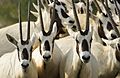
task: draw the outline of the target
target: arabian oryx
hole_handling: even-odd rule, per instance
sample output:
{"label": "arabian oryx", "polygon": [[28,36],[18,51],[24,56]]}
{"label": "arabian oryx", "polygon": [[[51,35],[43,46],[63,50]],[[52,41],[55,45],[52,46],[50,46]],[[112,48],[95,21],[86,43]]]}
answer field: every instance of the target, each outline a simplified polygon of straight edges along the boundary
{"label": "arabian oryx", "polygon": [[[93,39],[92,41],[91,48],[92,53],[95,57],[98,63],[98,71],[99,69],[98,77],[101,78],[115,78],[118,74],[120,70],[120,40],[119,36],[120,38],[119,32],[115,30],[118,36],[117,38],[110,40],[102,38],[102,40],[105,44],[104,46],[103,44],[98,42]],[[111,15],[110,14],[110,13],[107,6],[105,5],[104,1],[101,0],[101,2],[105,9],[107,13],[107,14],[111,21],[113,26],[116,26],[113,21],[114,21]]]}
{"label": "arabian oryx", "polygon": [[[94,28],[100,37],[101,38],[107,39],[111,40],[117,38],[118,36],[118,31],[120,31],[120,28],[116,23],[114,19],[111,20],[112,16],[111,15],[111,19],[107,13],[106,15],[107,11],[103,9],[106,9],[104,8],[102,3],[99,1],[94,0],[94,2],[98,10],[97,15],[94,17],[92,18],[96,20],[95,21],[97,25],[95,28],[94,26]],[[107,6],[107,3],[106,4]]]}
{"label": "arabian oryx", "polygon": [[55,40],[58,32],[57,23],[55,20],[54,22],[55,18],[55,10],[56,12],[55,8],[57,5],[57,0],[55,0],[53,10],[53,14],[51,20],[50,27],[48,32],[45,31],[43,22],[42,17],[42,15],[41,8],[40,3],[41,5],[40,0],[36,0],[38,1],[39,10],[38,12],[40,16],[39,19],[41,24],[39,25],[40,27],[40,29],[37,29],[37,27],[33,28],[35,29],[35,33],[37,37],[38,38],[40,43],[38,47],[34,50],[33,55],[33,59],[34,57],[37,67],[38,73],[38,77],[41,78],[59,78],[59,64],[62,56],[62,52],[61,51],[55,43]]}
{"label": "arabian oryx", "polygon": [[[78,19],[77,16],[75,5],[74,6],[73,0],[72,0],[73,8],[76,21],[78,27],[78,31],[72,31],[70,26],[69,25],[67,29],[71,37],[72,35],[74,42],[72,45],[73,45],[63,57],[60,64],[60,78],[97,78],[97,73],[98,71],[96,70],[97,66],[97,63],[95,59],[94,60],[94,56],[92,56],[91,51],[91,47],[92,31],[92,27],[89,26],[89,0],[87,0],[87,5],[86,26],[85,30],[81,30],[80,24]],[[66,45],[69,45],[70,44],[71,46],[70,42],[69,44]]]}
{"label": "arabian oryx", "polygon": [[[0,29],[0,39],[1,37],[0,42],[0,47],[1,45],[0,50],[0,56],[1,56],[6,53],[13,51],[15,48],[15,47],[11,45],[11,44],[7,42],[7,38],[6,38],[5,34],[8,33],[15,37],[17,39],[19,39],[19,36],[16,34],[19,34],[18,29],[19,29],[18,26],[19,23],[18,23],[11,25],[11,26]],[[58,26],[58,31],[61,31],[62,27],[61,28],[62,24],[68,25],[72,25],[74,22],[74,21],[66,12],[66,10],[63,4],[59,2],[56,4],[56,17],[55,19],[59,22],[56,24],[60,24],[56,26]],[[51,15],[49,14],[52,14],[51,11],[53,7],[52,5],[53,3],[52,4],[48,4],[47,6],[47,3],[44,7],[48,9],[42,9],[43,16],[43,20],[45,25],[44,29],[45,27],[45,31],[48,31],[49,30],[49,26],[48,26],[51,19],[50,18]],[[24,35],[23,36],[23,40],[26,36],[26,34],[25,35],[26,29],[27,22],[22,22],[23,28],[22,26],[23,32]],[[34,28],[33,25],[34,27],[34,22],[32,21],[30,21],[31,26],[30,29],[32,34],[34,32]],[[39,19],[35,22],[35,23],[38,27],[39,29],[39,23],[40,25]],[[39,45],[38,42],[40,41],[36,40],[35,42],[35,46],[33,48]],[[39,14],[37,13],[37,18],[39,18]],[[30,35],[32,35],[31,33]],[[38,12],[38,9],[37,10]],[[14,33],[15,32],[17,33]]]}
{"label": "arabian oryx", "polygon": [[[16,49],[12,52],[11,53],[7,53],[0,57],[0,69],[1,73],[0,74],[0,78],[38,78],[37,69],[36,64],[32,57],[32,46],[35,40],[35,36],[34,33],[30,39],[30,14],[29,16],[30,10],[30,5],[31,1],[29,0],[28,15],[28,24],[27,39],[25,40],[23,39],[22,30],[21,17],[21,13],[20,9],[22,8],[19,8],[19,25],[20,29],[19,27],[20,33],[20,40],[18,41],[14,38],[8,34],[6,34],[7,37],[10,42],[15,45]],[[21,7],[20,5],[19,3],[19,7]]]}

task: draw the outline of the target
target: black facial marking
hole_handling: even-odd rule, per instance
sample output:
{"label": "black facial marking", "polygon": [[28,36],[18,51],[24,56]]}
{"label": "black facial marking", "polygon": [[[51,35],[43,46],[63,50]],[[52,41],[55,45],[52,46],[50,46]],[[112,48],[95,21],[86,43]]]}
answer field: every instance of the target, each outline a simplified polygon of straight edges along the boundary
{"label": "black facial marking", "polygon": [[22,52],[22,59],[24,59],[28,60],[29,54],[28,56],[28,52],[26,48],[24,48]]}
{"label": "black facial marking", "polygon": [[81,10],[81,14],[84,14],[84,11],[82,7]]}
{"label": "black facial marking", "polygon": [[55,3],[58,5],[60,5],[60,2],[58,1]]}
{"label": "black facial marking", "polygon": [[64,18],[68,18],[69,17],[62,8],[61,11],[62,15]]}
{"label": "black facial marking", "polygon": [[103,24],[101,20],[99,19],[100,26],[98,26],[98,33],[101,39],[102,38],[107,39],[107,37],[105,35],[102,24]]}
{"label": "black facial marking", "polygon": [[49,40],[46,40],[44,46],[44,50],[50,51],[50,45],[48,41]]}
{"label": "black facial marking", "polygon": [[108,0],[113,4],[114,4],[113,0]]}
{"label": "black facial marking", "polygon": [[116,51],[116,58],[120,63],[120,44],[117,44]]}
{"label": "black facial marking", "polygon": [[108,15],[104,13],[102,13],[104,17],[108,17]]}
{"label": "black facial marking", "polygon": [[87,40],[84,39],[82,42],[82,51],[89,51],[88,43]]}
{"label": "black facial marking", "polygon": [[114,34],[111,34],[112,39],[116,39],[118,37]]}
{"label": "black facial marking", "polygon": [[114,30],[113,29],[112,24],[109,22],[108,21],[107,26],[108,31]]}
{"label": "black facial marking", "polygon": [[75,21],[70,20],[70,21],[68,22],[73,24]]}
{"label": "black facial marking", "polygon": [[115,7],[115,14],[118,15],[117,10]]}

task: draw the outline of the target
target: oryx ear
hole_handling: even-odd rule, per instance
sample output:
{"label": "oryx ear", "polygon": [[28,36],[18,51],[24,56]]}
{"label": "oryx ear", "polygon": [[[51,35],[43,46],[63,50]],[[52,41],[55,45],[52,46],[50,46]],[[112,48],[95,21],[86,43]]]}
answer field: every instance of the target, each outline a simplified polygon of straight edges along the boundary
{"label": "oryx ear", "polygon": [[115,43],[119,43],[120,39],[120,38],[118,38],[111,40],[107,40],[102,38],[102,41],[106,43],[106,44],[112,46],[113,47],[117,44]]}
{"label": "oryx ear", "polygon": [[39,7],[34,3],[33,4],[34,8],[38,11],[37,12],[39,11]]}
{"label": "oryx ear", "polygon": [[8,34],[6,34],[7,38],[10,42],[16,46],[17,46],[18,42],[14,39],[16,38],[14,38]]}
{"label": "oryx ear", "polygon": [[102,41],[107,45],[111,45],[112,41],[110,40],[109,40],[102,38]]}
{"label": "oryx ear", "polygon": [[38,18],[39,14],[38,16],[38,12],[30,11],[34,16]]}
{"label": "oryx ear", "polygon": [[57,24],[58,23],[54,22],[51,34],[53,35],[54,38],[57,34]]}

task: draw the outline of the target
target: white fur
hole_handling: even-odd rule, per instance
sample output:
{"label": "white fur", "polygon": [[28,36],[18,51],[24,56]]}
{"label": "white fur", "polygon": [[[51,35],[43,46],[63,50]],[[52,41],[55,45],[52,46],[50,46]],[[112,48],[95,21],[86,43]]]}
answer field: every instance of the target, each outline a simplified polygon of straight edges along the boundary
{"label": "white fur", "polygon": [[31,62],[30,62],[28,67],[24,72],[23,70],[20,62],[19,61],[18,56],[17,52],[18,54],[17,50],[12,51],[14,52],[7,53],[2,56],[1,55],[0,62],[0,69],[1,73],[0,74],[0,78],[38,78],[37,69],[36,65],[34,61],[35,60],[31,60]]}
{"label": "white fur", "polygon": [[[60,78],[98,78],[97,75],[98,77],[97,73],[98,75],[98,70],[96,69],[97,67],[97,63],[95,59],[94,60],[94,56],[91,55],[91,58],[89,62],[87,63],[82,63],[82,62],[79,57],[76,51],[76,44],[74,44],[76,43],[72,44],[73,45],[66,53],[63,57],[61,62],[60,65]],[[67,45],[65,46],[70,45],[70,43],[69,44],[65,44]],[[80,70],[80,74],[79,72]],[[67,39],[66,40],[67,42]]]}
{"label": "white fur", "polygon": [[104,45],[100,43],[93,40],[92,42],[91,49],[92,54],[94,55],[98,63],[99,74],[98,75],[99,78],[115,78],[116,73],[120,70],[120,65],[119,60],[118,62],[115,55],[116,51],[115,53],[116,50],[113,46],[112,48],[113,44],[115,47],[115,43],[119,43],[117,41],[120,41],[118,40],[116,41],[116,39],[114,43],[112,42],[106,42],[108,43],[107,46],[102,46]]}
{"label": "white fur", "polygon": [[48,62],[44,64],[44,62],[43,58],[40,54],[39,47],[38,48],[34,50],[33,55],[33,59],[34,57],[37,66],[38,74],[39,78],[59,78],[59,64],[62,56],[62,52],[61,51],[57,46],[58,45],[54,44],[54,51],[53,49],[52,59]]}

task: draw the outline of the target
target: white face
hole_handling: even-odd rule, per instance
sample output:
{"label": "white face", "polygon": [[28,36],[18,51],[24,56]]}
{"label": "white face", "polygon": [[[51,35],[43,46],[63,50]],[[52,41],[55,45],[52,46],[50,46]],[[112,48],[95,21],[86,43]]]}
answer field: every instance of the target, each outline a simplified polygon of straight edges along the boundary
{"label": "white face", "polygon": [[[107,38],[107,39],[114,39],[117,38],[117,35],[114,29],[112,23],[110,22],[109,17],[107,16],[107,14],[103,13],[98,14],[98,17],[99,17],[99,28],[98,28],[98,32],[101,38],[105,38],[106,39]],[[102,32],[99,32],[102,31]],[[102,33],[104,33],[102,34]],[[103,35],[104,34],[104,36]],[[101,34],[102,34],[102,35]]]}
{"label": "white face", "polygon": [[32,46],[35,40],[35,35],[32,35],[31,39],[27,42],[28,41],[24,41],[22,45],[21,41],[16,41],[12,36],[8,35],[6,35],[9,41],[14,44],[17,48],[18,54],[18,60],[19,60],[21,65],[23,69],[26,69],[29,65],[30,62],[32,58]]}
{"label": "white face", "polygon": [[92,32],[90,32],[86,35],[81,35],[80,32],[79,32],[76,37],[76,40],[78,48],[78,54],[80,57],[81,61],[85,63],[89,62],[91,54],[90,45],[91,44]]}
{"label": "white face", "polygon": [[38,38],[40,42],[40,53],[42,57],[44,62],[49,62],[50,60],[51,58],[52,60],[52,55],[54,47],[54,41],[57,33],[57,29],[56,22],[53,24],[53,27],[51,33],[49,35],[45,35],[42,31],[38,32],[37,33],[35,29],[35,31]]}
{"label": "white face", "polygon": [[[90,49],[90,46],[91,46],[92,32],[94,31],[92,29],[90,25],[89,31],[88,34],[85,35],[85,34],[84,35],[80,33],[80,31],[77,31],[77,32],[72,31],[72,32],[70,31],[69,34],[76,40],[76,51],[77,51],[77,53],[79,56],[81,61],[84,63],[86,63],[89,62],[90,59],[90,56],[91,56],[91,49]],[[71,30],[71,29],[70,29]],[[69,31],[69,30],[68,31]]]}

